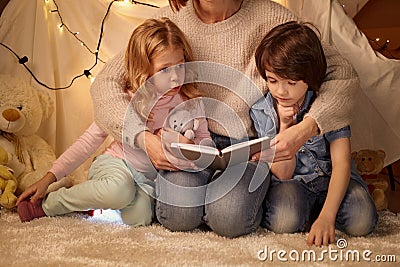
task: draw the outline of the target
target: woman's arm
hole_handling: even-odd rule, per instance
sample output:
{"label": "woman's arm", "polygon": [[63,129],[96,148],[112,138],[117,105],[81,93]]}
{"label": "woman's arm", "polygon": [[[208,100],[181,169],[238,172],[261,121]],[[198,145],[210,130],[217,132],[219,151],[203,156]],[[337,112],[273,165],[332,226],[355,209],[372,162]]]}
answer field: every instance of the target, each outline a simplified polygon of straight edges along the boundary
{"label": "woman's arm", "polygon": [[122,131],[125,118],[129,119],[130,130],[129,133],[130,140],[134,140],[136,134],[145,129],[143,122],[136,113],[130,113],[128,117],[126,116],[127,108],[131,98],[125,90],[126,86],[126,82],[125,78],[127,74],[124,61],[124,54],[122,51],[114,57],[114,58],[107,62],[94,81],[90,89],[94,112],[94,118],[97,125],[108,134],[118,141],[122,142]]}
{"label": "woman's arm", "polygon": [[339,54],[335,48],[323,43],[323,47],[327,62],[327,72],[324,81],[321,86],[317,97],[311,107],[309,113],[305,115],[312,118],[318,126],[320,135],[330,131],[339,129],[351,123],[351,111],[353,107],[355,95],[359,89],[359,80],[356,72],[350,63]]}
{"label": "woman's arm", "polygon": [[337,213],[347,189],[350,179],[351,150],[349,138],[341,138],[333,141],[330,146],[332,163],[332,174],[329,185],[327,196],[323,207],[317,219],[312,226],[306,243],[310,245],[315,244],[316,246],[325,245],[334,242],[335,234],[335,222]]}

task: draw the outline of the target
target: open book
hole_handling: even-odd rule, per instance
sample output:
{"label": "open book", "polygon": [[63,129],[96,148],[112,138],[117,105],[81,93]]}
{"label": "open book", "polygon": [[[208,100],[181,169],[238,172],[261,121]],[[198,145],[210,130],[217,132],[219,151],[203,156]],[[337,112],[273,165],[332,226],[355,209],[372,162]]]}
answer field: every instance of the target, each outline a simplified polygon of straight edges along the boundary
{"label": "open book", "polygon": [[179,143],[172,143],[171,148],[174,154],[178,157],[193,161],[198,168],[205,168],[209,167],[216,170],[223,170],[229,165],[231,166],[239,163],[246,162],[250,159],[253,154],[269,148],[270,144],[270,137],[262,137],[260,138],[246,141],[232,145],[221,150],[221,151],[213,147],[200,145]]}

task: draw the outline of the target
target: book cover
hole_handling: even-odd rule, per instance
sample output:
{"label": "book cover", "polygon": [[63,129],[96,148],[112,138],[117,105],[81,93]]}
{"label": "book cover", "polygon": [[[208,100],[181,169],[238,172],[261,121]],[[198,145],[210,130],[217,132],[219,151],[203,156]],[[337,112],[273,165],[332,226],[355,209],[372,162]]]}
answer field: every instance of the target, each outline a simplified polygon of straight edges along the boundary
{"label": "book cover", "polygon": [[223,170],[228,166],[248,161],[253,154],[269,148],[270,144],[270,137],[263,137],[235,144],[227,147],[221,150],[213,147],[193,144],[175,143],[171,143],[171,148],[175,156],[193,161],[198,168],[207,168],[209,167],[213,169]]}

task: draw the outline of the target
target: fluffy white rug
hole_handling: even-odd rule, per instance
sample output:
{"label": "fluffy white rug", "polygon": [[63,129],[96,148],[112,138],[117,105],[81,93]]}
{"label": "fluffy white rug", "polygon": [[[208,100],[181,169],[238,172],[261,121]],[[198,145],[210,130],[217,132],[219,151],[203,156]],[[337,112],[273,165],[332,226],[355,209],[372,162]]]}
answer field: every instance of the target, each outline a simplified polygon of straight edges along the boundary
{"label": "fluffy white rug", "polygon": [[400,261],[399,243],[400,237],[400,216],[390,212],[381,212],[376,232],[366,237],[350,237],[337,231],[337,243],[324,248],[309,247],[305,244],[306,234],[276,234],[259,229],[256,233],[234,239],[223,238],[211,232],[198,230],[188,233],[169,231],[157,224],[147,227],[134,228],[111,221],[110,216],[106,214],[94,217],[77,214],[53,218],[48,217],[35,220],[28,223],[20,223],[18,216],[15,212],[2,210],[0,220],[0,266],[246,266],[263,265],[284,266],[289,262],[297,266],[324,266],[328,265],[343,266],[393,266]]}

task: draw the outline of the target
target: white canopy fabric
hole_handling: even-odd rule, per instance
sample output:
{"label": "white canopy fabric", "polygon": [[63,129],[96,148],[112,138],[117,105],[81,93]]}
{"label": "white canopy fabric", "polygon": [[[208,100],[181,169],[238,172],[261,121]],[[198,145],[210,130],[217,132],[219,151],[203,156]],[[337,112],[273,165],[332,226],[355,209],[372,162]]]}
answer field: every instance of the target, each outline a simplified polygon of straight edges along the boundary
{"label": "white canopy fabric", "polygon": [[[95,56],[91,53],[71,34],[66,29],[65,25],[73,32],[80,32],[77,36],[94,52],[99,39],[101,23],[111,0],[56,0],[59,12],[62,17],[64,26],[60,28],[61,22],[57,12],[51,12],[57,9],[53,0],[43,0],[29,1],[11,0],[0,18],[0,41],[10,47],[20,56],[26,56],[30,59],[27,64],[40,81],[51,87],[63,87],[69,84],[74,76],[80,75],[94,64]],[[337,47],[344,57],[350,60],[359,74],[362,88],[357,100],[357,105],[354,116],[352,144],[354,150],[365,148],[385,150],[387,154],[386,163],[391,163],[400,158],[400,124],[398,120],[400,113],[400,106],[397,101],[400,97],[400,61],[389,60],[372,50],[367,40],[352,21],[343,11],[339,3],[335,0],[284,0],[285,4],[302,18],[312,22],[321,29],[324,39]],[[38,134],[48,141],[58,156],[80,136],[93,120],[93,114],[89,90],[91,82],[85,77],[78,78],[69,89],[55,91],[49,90],[39,85],[8,50],[0,46],[0,73],[12,74],[31,83],[37,90],[47,90],[55,102],[55,111],[52,117],[44,123]],[[157,11],[156,8],[122,2],[113,4],[104,26],[104,31],[99,56],[102,61],[106,61],[124,48],[134,27]],[[168,4],[166,0],[144,1],[161,7]],[[105,63],[99,62],[91,72],[95,77]]]}
{"label": "white canopy fabric", "polygon": [[[59,12],[63,20],[64,26],[60,28],[61,22],[57,12],[51,12],[58,9],[52,0],[33,0],[27,1],[11,0],[4,10],[0,18],[0,42],[8,46],[20,56],[26,56],[30,59],[26,64],[40,81],[51,87],[61,87],[68,86],[73,78],[92,66],[95,61],[95,56],[90,52],[71,34],[65,29],[66,25],[74,33],[79,32],[78,36],[94,53],[96,49],[100,34],[101,24],[111,0],[56,0]],[[55,91],[49,90],[38,84],[18,61],[16,57],[1,45],[0,48],[0,73],[12,74],[26,81],[39,90],[46,90],[52,97],[55,104],[55,111],[52,117],[43,124],[38,133],[42,137],[51,145],[58,156],[64,151],[83,133],[93,120],[93,111],[90,96],[90,90],[91,81],[84,76],[75,80],[69,89]],[[158,9],[150,7],[122,2],[115,2],[112,6],[104,26],[103,36],[100,49],[99,58],[105,62],[125,47],[134,28],[146,18],[150,17]],[[94,77],[100,71],[104,64],[100,60],[91,72]],[[169,4],[166,0],[146,1],[158,6]],[[81,172],[89,166],[91,159],[75,175],[82,176]]]}
{"label": "white canopy fabric", "polygon": [[336,46],[341,55],[349,60],[359,75],[361,89],[357,97],[356,104],[353,114],[352,133],[352,151],[363,149],[383,149],[386,153],[385,165],[396,162],[400,157],[400,60],[388,59],[372,49],[366,37],[357,27],[352,19],[347,15],[337,0],[286,0],[289,8],[297,14],[302,20],[311,22],[319,28],[325,41]]}

